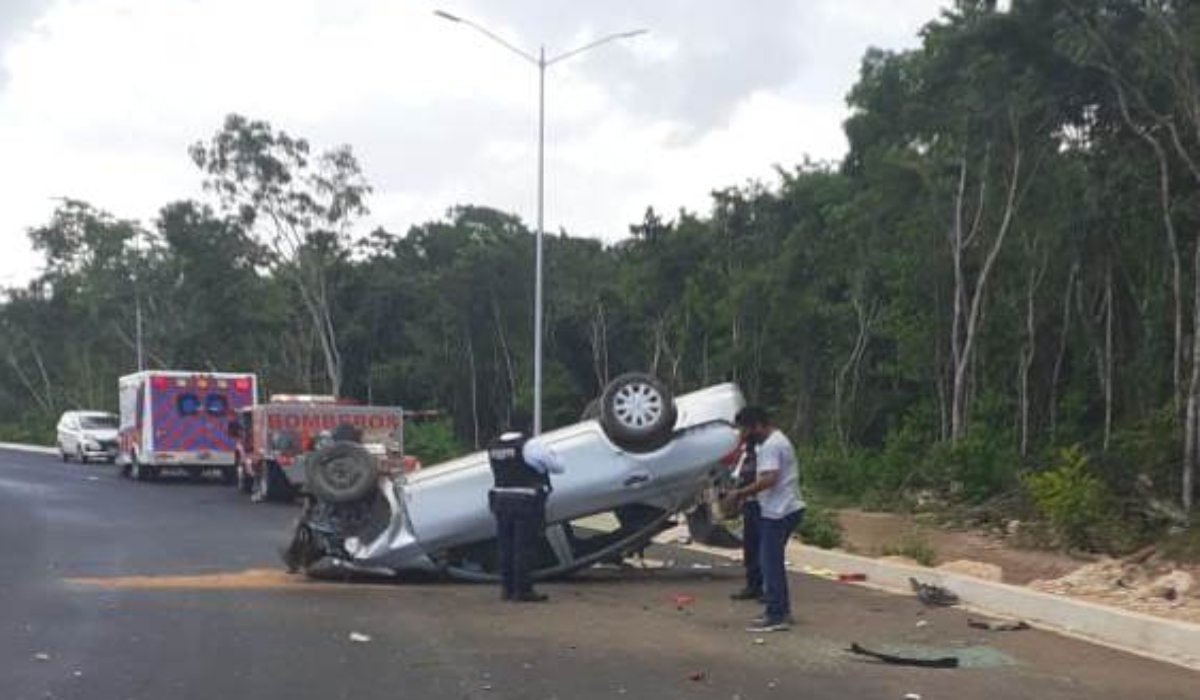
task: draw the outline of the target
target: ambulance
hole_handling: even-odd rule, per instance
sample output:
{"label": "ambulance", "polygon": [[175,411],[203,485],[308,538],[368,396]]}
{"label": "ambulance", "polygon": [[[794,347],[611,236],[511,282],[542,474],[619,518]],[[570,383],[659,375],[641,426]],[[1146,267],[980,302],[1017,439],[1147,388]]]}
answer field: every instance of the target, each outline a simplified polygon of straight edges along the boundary
{"label": "ambulance", "polygon": [[123,467],[123,474],[139,481],[154,480],[164,470],[182,470],[195,478],[207,471],[218,470],[229,484],[236,480],[235,454],[238,412],[256,404],[257,376],[249,373],[166,371],[155,370],[135,373],[119,378],[119,444],[118,461]]}

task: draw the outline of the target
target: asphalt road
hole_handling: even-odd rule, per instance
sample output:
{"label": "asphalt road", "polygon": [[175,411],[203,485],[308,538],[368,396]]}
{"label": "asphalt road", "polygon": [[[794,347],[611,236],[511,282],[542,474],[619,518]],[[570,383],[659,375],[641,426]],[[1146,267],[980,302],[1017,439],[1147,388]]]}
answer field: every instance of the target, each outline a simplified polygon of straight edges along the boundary
{"label": "asphalt road", "polygon": [[[542,606],[502,605],[492,587],[423,581],[381,585],[312,584],[280,575],[276,552],[296,511],[288,506],[253,505],[227,486],[178,480],[144,484],[123,481],[113,466],[64,464],[51,457],[0,451],[0,700],[90,699],[105,700],[248,698],[260,699],[487,698],[901,698],[912,692],[924,698],[1055,699],[1196,698],[1200,674],[1037,631],[994,633],[968,629],[965,614],[952,610],[925,611],[916,601],[808,577],[796,577],[794,595],[798,624],[791,632],[755,637],[742,629],[757,609],[726,598],[738,582],[738,569],[664,548],[652,555],[679,562],[671,568],[595,571],[570,582],[545,585],[553,600]],[[900,668],[850,656],[843,651],[853,641],[876,647],[957,654],[965,666],[955,670]],[[366,635],[368,642],[351,641],[351,633]]]}

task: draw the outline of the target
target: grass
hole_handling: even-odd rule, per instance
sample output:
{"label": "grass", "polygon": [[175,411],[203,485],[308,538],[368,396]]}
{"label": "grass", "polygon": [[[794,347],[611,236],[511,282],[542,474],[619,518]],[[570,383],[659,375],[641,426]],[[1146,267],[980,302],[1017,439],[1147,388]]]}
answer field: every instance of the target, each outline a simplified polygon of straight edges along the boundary
{"label": "grass", "polygon": [[909,532],[895,542],[884,546],[881,550],[882,556],[900,556],[909,558],[926,567],[933,567],[937,562],[937,553],[933,546],[921,535]]}

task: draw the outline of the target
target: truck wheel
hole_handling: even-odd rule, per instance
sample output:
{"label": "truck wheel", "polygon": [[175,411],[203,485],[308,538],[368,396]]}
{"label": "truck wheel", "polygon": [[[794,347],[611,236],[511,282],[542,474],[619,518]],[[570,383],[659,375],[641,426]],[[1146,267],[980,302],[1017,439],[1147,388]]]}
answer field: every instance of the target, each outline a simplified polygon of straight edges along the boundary
{"label": "truck wheel", "polygon": [[135,453],[131,459],[131,475],[134,480],[143,482],[152,481],[156,479],[158,475],[158,469],[152,466],[142,464]]}
{"label": "truck wheel", "polygon": [[240,492],[248,495],[254,493],[254,485],[255,481],[253,475],[247,472],[243,464],[239,464],[236,468],[237,487]]}
{"label": "truck wheel", "polygon": [[288,502],[293,501],[296,493],[276,462],[265,462],[258,469],[254,478],[253,487],[253,499],[257,502]]}
{"label": "truck wheel", "polygon": [[348,503],[357,501],[372,493],[377,484],[378,470],[374,458],[360,445],[348,442],[336,442],[320,449],[306,458],[306,484],[311,493],[321,500],[330,503]]}
{"label": "truck wheel", "polygon": [[619,376],[606,386],[600,400],[600,423],[609,439],[618,446],[632,452],[650,452],[658,449],[670,441],[676,418],[676,412],[671,391],[661,382],[652,376],[642,373],[630,373]]}

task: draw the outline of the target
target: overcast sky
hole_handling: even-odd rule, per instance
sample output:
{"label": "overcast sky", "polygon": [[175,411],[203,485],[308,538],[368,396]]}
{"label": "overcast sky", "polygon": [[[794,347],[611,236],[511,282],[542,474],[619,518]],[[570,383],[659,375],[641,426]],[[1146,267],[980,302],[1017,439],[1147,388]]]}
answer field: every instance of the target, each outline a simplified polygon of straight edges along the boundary
{"label": "overcast sky", "polygon": [[229,111],[264,119],[320,146],[352,144],[375,190],[365,231],[378,224],[399,233],[460,203],[491,205],[535,220],[536,69],[474,32],[433,16],[435,7],[471,18],[517,45],[556,54],[611,32],[644,27],[651,33],[588,53],[550,68],[547,83],[547,227],[615,241],[649,204],[670,215],[681,207],[704,211],[711,189],[772,177],[774,165],[790,166],[805,158],[836,159],[844,153],[845,94],[854,83],[861,55],[870,46],[897,49],[915,46],[920,26],[936,17],[945,0],[559,0],[0,0],[0,247],[0,285],[24,282],[37,272],[25,230],[48,220],[57,196],[83,199],[120,217],[150,221],[168,200],[202,197],[199,175],[185,153],[188,144],[212,134]]}

